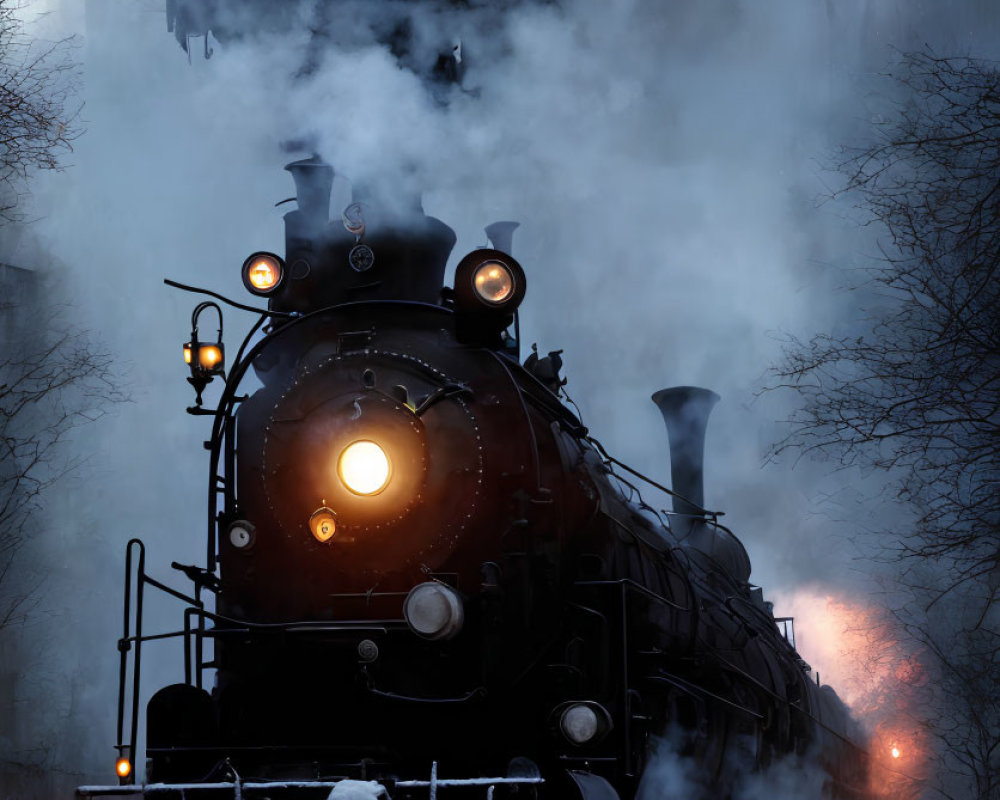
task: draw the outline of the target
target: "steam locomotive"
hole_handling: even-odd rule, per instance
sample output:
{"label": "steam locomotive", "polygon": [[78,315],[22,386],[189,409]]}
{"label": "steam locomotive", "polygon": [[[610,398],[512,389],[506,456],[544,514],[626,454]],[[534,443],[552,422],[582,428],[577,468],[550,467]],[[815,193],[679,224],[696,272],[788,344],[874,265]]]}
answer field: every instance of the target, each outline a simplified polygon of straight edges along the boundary
{"label": "steam locomotive", "polygon": [[[701,463],[707,414],[719,397],[704,389],[681,387],[654,393],[671,441],[673,513],[658,513],[641,501],[635,483],[647,479],[609,456],[562,400],[559,353],[520,360],[516,310],[525,293],[525,272],[510,253],[514,222],[487,227],[492,247],[473,251],[458,262],[453,287],[441,288],[455,234],[443,223],[424,214],[418,199],[362,186],[338,220],[328,218],[334,169],[316,157],[290,164],[299,208],[286,214],[286,258],[255,252],[243,266],[245,288],[268,301],[231,367],[217,409],[202,408],[201,392],[214,377],[226,377],[221,312],[211,300],[197,305],[184,354],[199,401],[188,411],[212,417],[206,566],[176,565],[195,585],[182,593],[146,575],[142,543],[130,541],[120,671],[118,793],[276,797],[435,797],[530,797],[599,800],[665,795],[642,776],[658,747],[685,761],[695,779],[694,797],[726,798],[745,776],[793,755],[810,755],[824,767],[830,797],[864,797],[865,756],[850,734],[850,718],[831,688],[816,684],[750,579],[750,562],[740,541],[703,507]],[[146,708],[146,784],[134,784],[143,642],[142,615],[143,590],[151,587],[184,600],[185,682],[157,690]],[[202,314],[219,311],[218,337],[199,333]],[[252,371],[260,385],[246,393]]]}

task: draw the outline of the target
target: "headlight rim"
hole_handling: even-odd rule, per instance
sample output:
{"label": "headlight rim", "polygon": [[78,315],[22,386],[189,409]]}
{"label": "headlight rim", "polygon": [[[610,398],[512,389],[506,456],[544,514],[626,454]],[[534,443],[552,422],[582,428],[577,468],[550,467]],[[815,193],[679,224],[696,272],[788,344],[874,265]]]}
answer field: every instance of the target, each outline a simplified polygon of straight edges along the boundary
{"label": "headlight rim", "polygon": [[[244,286],[252,295],[263,297],[273,296],[283,285],[287,275],[287,268],[283,259],[276,254],[268,251],[257,251],[246,258],[241,269],[241,275]],[[274,284],[266,288],[260,288],[254,285],[250,279],[250,270],[256,261],[266,259],[273,262],[277,270],[278,276]]]}
{"label": "headlight rim", "polygon": [[[525,272],[517,260],[503,251],[487,248],[482,248],[471,252],[462,258],[455,270],[454,290],[456,309],[464,313],[472,312],[481,314],[506,316],[514,313],[522,302],[526,292],[526,281]],[[480,294],[475,285],[475,278],[480,269],[493,261],[504,267],[513,284],[511,293],[502,301],[492,301]]]}
{"label": "headlight rim", "polygon": [[[408,593],[403,603],[403,615],[409,629],[416,635],[423,639],[431,641],[443,641],[452,639],[460,633],[464,626],[465,619],[464,610],[464,603],[458,592],[451,587],[439,581],[425,581],[414,586]],[[414,605],[418,600],[420,595],[432,591],[444,600],[448,613],[447,619],[433,631],[423,630],[414,623],[415,612]]]}

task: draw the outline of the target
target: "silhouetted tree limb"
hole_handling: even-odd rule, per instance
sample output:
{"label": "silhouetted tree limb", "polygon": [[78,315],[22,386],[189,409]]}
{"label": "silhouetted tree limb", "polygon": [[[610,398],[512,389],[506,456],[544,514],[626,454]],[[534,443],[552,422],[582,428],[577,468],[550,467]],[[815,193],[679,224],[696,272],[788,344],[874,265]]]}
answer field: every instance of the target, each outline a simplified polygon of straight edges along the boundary
{"label": "silhouetted tree limb", "polygon": [[123,399],[123,394],[114,381],[110,356],[97,348],[85,332],[64,330],[56,334],[42,333],[25,333],[12,343],[5,344],[6,355],[0,358],[0,628],[22,614],[31,592],[29,587],[12,588],[10,569],[14,556],[28,533],[30,517],[39,509],[42,494],[62,477],[81,464],[82,459],[65,454],[63,445],[72,430],[104,416],[110,403]]}
{"label": "silhouetted tree limb", "polygon": [[875,142],[859,149],[844,149],[838,168],[847,178],[845,191],[858,195],[872,222],[888,232],[880,260],[853,287],[876,297],[880,306],[854,336],[817,335],[807,341],[790,340],[775,371],[777,384],[795,390],[804,402],[792,418],[791,434],[773,449],[776,454],[789,449],[836,458],[841,464],[880,468],[893,478],[898,498],[917,510],[919,519],[912,531],[900,532],[896,556],[936,561],[951,576],[944,590],[972,581],[989,585],[987,605],[996,601],[1000,579],[1000,72],[996,63],[967,58],[940,58],[930,52],[906,54],[893,76],[903,92],[895,119],[877,129]]}
{"label": "silhouetted tree limb", "polygon": [[16,208],[26,179],[33,170],[52,170],[60,168],[59,157],[71,149],[71,143],[80,133],[77,123],[79,107],[74,104],[77,80],[77,66],[68,54],[72,39],[44,43],[29,37],[19,16],[26,5],[16,0],[0,0],[0,218],[10,220],[17,218]]}

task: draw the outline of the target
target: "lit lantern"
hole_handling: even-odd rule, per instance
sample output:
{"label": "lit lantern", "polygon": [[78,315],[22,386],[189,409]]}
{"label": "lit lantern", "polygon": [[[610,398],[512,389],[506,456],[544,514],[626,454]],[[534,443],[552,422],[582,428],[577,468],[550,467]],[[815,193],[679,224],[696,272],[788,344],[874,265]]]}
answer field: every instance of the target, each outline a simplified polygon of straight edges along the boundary
{"label": "lit lantern", "polygon": [[[222,340],[223,330],[223,322],[221,310],[215,302],[202,302],[196,306],[192,314],[192,329],[190,341],[183,345],[183,357],[191,372],[188,382],[195,388],[197,406],[202,404],[202,392],[215,376],[225,376],[225,352]],[[208,307],[214,308],[219,317],[219,327],[216,342],[201,342],[198,336],[198,317]]]}

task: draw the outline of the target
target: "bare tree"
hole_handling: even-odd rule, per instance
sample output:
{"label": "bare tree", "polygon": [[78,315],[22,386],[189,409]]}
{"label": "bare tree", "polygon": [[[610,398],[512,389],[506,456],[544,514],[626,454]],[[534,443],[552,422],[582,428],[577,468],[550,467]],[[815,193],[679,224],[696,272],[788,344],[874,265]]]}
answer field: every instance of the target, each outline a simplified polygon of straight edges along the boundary
{"label": "bare tree", "polygon": [[951,592],[927,613],[921,590],[888,582],[894,611],[875,605],[864,607],[848,604],[851,613],[841,618],[850,621],[839,637],[842,658],[852,665],[853,707],[867,731],[872,796],[884,800],[1000,800],[1000,632],[992,625],[970,625],[969,610],[979,605],[965,596],[969,589]]}
{"label": "bare tree", "polygon": [[[33,318],[29,326],[26,319],[14,320],[15,337],[3,343],[3,355],[0,359],[0,630],[23,612],[31,587],[15,586],[10,573],[16,552],[28,534],[32,515],[38,510],[42,493],[81,463],[81,459],[67,454],[63,444],[73,429],[102,417],[111,403],[124,397],[115,383],[110,356],[97,348],[87,332],[65,328],[53,328]],[[9,318],[24,310],[0,305],[0,315]]]}
{"label": "bare tree", "polygon": [[[75,464],[60,452],[60,446],[72,428],[96,417],[117,392],[110,382],[109,357],[96,349],[86,333],[63,328],[54,334],[50,328],[55,316],[39,302],[27,302],[25,288],[36,283],[35,273],[0,264],[0,499],[0,629],[22,612],[29,590],[10,579],[14,555],[29,531],[31,516],[42,492]],[[22,218],[19,209],[30,175],[37,170],[56,170],[80,131],[76,124],[79,108],[75,103],[78,70],[71,56],[72,38],[49,43],[30,36],[21,17],[28,5],[20,0],[0,0],[0,224],[16,224]]]}
{"label": "bare tree", "polygon": [[860,207],[888,234],[879,260],[852,287],[878,304],[858,332],[848,336],[820,334],[807,341],[791,340],[776,371],[778,385],[795,389],[803,403],[793,416],[790,435],[773,449],[776,454],[788,449],[833,457],[844,464],[880,468],[892,479],[898,499],[917,510],[918,524],[893,540],[895,557],[935,561],[951,576],[937,594],[971,581],[988,584],[984,609],[996,602],[1000,585],[1000,72],[996,63],[967,58],[941,58],[928,51],[904,55],[893,77],[900,92],[895,118],[878,128],[872,144],[843,151],[838,167],[847,179],[844,191],[861,198]]}
{"label": "bare tree", "polygon": [[55,170],[61,167],[60,157],[71,149],[71,143],[81,133],[77,123],[79,108],[75,103],[78,67],[69,54],[73,39],[50,42],[42,42],[27,35],[20,15],[26,4],[16,0],[0,0],[0,190],[0,219],[17,220],[17,208],[28,176],[35,170]]}
{"label": "bare tree", "polygon": [[896,89],[894,111],[874,129],[872,141],[863,147],[842,149],[837,166],[846,179],[842,192],[855,196],[868,224],[884,232],[879,258],[865,271],[852,274],[851,289],[870,307],[851,335],[819,334],[806,341],[790,340],[775,371],[777,385],[796,391],[802,403],[792,416],[789,435],[772,449],[775,454],[788,450],[836,459],[840,464],[883,471],[896,500],[916,512],[914,525],[870,540],[897,566],[891,578],[895,609],[891,639],[905,640],[923,674],[916,681],[893,676],[894,690],[909,693],[906,716],[912,741],[924,742],[922,775],[907,774],[905,759],[885,765],[887,784],[920,789],[924,797],[1000,799],[1000,602],[1000,278],[1000,65],[971,58],[943,58],[925,51],[905,54],[891,75]]}
{"label": "bare tree", "polygon": [[1000,670],[998,633],[985,625],[972,629],[956,628],[949,624],[927,624],[925,620],[906,624],[906,630],[922,648],[923,657],[933,668],[936,678],[922,687],[924,695],[917,721],[934,746],[929,758],[930,785],[937,794],[950,800],[1000,800]]}

